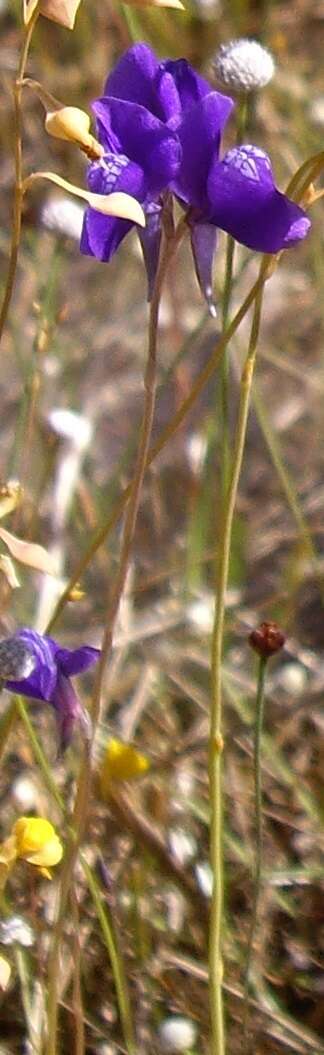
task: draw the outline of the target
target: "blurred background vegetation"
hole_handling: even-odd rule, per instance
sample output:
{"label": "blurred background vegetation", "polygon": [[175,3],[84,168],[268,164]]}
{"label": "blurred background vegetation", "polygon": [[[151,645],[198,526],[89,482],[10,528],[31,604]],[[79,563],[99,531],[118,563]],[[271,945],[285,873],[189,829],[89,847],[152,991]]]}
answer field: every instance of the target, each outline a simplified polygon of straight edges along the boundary
{"label": "blurred background vegetation", "polygon": [[[255,1050],[262,1055],[324,1051],[323,743],[324,635],[323,589],[324,481],[323,225],[321,203],[312,210],[313,230],[303,245],[286,253],[266,289],[258,368],[234,534],[224,686],[226,697],[226,860],[227,864],[226,953],[231,1055],[241,1050],[241,982],[251,900],[251,865],[253,849],[251,753],[255,670],[247,639],[251,626],[275,617],[287,633],[287,647],[271,667],[264,738],[265,872],[253,981]],[[131,568],[105,687],[106,706],[97,748],[110,734],[131,741],[151,758],[151,769],[131,794],[131,808],[102,806],[93,808],[88,850],[91,863],[104,862],[105,894],[125,959],[140,1052],[175,1051],[165,1031],[166,1020],[179,1014],[195,1024],[189,1048],[207,1052],[206,921],[209,894],[207,753],[210,633],[212,622],[212,571],[219,521],[217,377],[146,477]],[[141,411],[147,316],[145,275],[135,236],[129,237],[109,266],[80,255],[69,210],[58,234],[52,206],[63,197],[43,183],[27,199],[14,301],[1,351],[1,479],[18,478],[25,489],[24,503],[7,526],[22,536],[59,549],[64,577],[69,575],[130,476]],[[100,93],[107,73],[133,37],[150,42],[160,55],[187,56],[208,78],[217,45],[236,36],[256,36],[273,51],[277,64],[276,77],[255,103],[247,138],[270,152],[278,185],[284,188],[299,165],[322,147],[324,122],[324,9],[321,0],[199,0],[185,14],[129,8],[104,0],[83,0],[73,33],[40,18],[27,71],[65,104],[87,108]],[[192,270],[188,247],[184,244],[172,266],[162,302],[159,357],[159,385],[155,436],[170,418],[213,348],[220,323],[207,317]],[[87,1053],[110,1055],[124,1048],[112,978],[93,907],[80,873],[77,890]],[[3,276],[9,247],[13,173],[12,85],[20,46],[20,3],[1,0],[0,253]],[[81,583],[83,596],[65,608],[54,634],[74,647],[81,641],[100,645],[108,590],[118,555],[118,529],[97,552]],[[18,812],[49,814],[48,798],[22,728],[8,743],[0,784],[3,830],[7,831]],[[42,106],[27,87],[24,92],[24,170],[51,169],[84,187],[85,162],[71,146],[45,137]],[[3,575],[0,581],[2,637],[49,614],[53,598],[49,581],[24,570],[20,589],[12,591]],[[39,939],[27,958],[31,981],[42,980],[53,899],[52,890],[37,882],[15,892],[15,907],[32,922]],[[28,1051],[18,974],[3,1000],[0,1054]],[[67,919],[62,973],[63,1053],[72,1051],[75,1032],[71,965],[75,951],[72,922]],[[32,712],[60,789],[70,797],[76,760],[56,764],[52,716],[35,708]],[[258,262],[244,247],[236,248],[233,307],[239,305],[256,276]],[[235,420],[239,371],[249,332],[244,322],[231,346],[231,409]],[[223,285],[225,236],[221,235],[214,274],[219,298]]]}

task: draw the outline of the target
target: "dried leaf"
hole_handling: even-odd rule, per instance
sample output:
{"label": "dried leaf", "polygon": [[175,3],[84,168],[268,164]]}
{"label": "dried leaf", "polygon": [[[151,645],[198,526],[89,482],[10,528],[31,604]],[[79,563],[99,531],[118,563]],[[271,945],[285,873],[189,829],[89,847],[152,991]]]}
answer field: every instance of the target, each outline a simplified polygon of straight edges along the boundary
{"label": "dried leaf", "polygon": [[13,563],[10,557],[0,554],[0,569],[5,577],[10,588],[13,589],[19,588],[21,584],[17,576],[15,568]]}
{"label": "dried leaf", "polygon": [[57,564],[52,555],[47,552],[47,550],[38,544],[33,543],[20,539],[2,528],[0,528],[0,537],[8,548],[12,556],[21,563],[41,572],[54,576],[58,574]]}
{"label": "dried leaf", "polygon": [[42,15],[70,29],[73,29],[77,12],[80,5],[81,0],[41,0],[39,10]]}

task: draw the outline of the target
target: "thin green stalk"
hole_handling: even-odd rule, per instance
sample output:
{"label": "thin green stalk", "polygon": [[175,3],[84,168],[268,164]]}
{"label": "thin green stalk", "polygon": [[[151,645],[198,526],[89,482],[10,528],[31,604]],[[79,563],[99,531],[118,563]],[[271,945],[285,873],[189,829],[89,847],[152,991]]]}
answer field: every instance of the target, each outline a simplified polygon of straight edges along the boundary
{"label": "thin green stalk", "polygon": [[243,1020],[245,1043],[248,1051],[249,1000],[250,979],[253,953],[253,948],[256,930],[259,900],[261,887],[262,865],[262,783],[261,760],[261,746],[264,712],[265,680],[267,661],[267,657],[259,656],[256,704],[256,713],[254,743],[254,760],[253,764],[254,772],[255,800],[255,862],[252,909],[247,948],[246,963],[244,978],[244,1016]]}
{"label": "thin green stalk", "polygon": [[[230,475],[230,438],[229,415],[229,373],[230,369],[228,349],[227,347],[222,358],[220,384],[220,418],[221,440],[221,490],[222,500],[225,501]],[[225,275],[224,288],[222,306],[222,332],[225,333],[228,323],[231,296],[233,281],[233,273],[235,242],[231,235],[227,235],[226,250]]]}
{"label": "thin green stalk", "polygon": [[32,35],[38,16],[38,6],[37,6],[25,30],[23,40],[17,75],[14,85],[14,117],[15,123],[14,146],[15,172],[15,186],[13,208],[13,215],[11,243],[7,277],[3,301],[0,313],[0,342],[6,321],[14,286],[19,251],[21,228],[22,205],[24,192],[23,183],[22,150],[22,112],[21,108],[22,84],[25,72]]}
{"label": "thin green stalk", "polygon": [[123,961],[120,953],[117,935],[107,906],[103,908],[102,893],[93,873],[82,854],[81,860],[102,932],[105,944],[107,948],[112,968],[118,1001],[118,1006],[121,1019],[126,1047],[130,1055],[135,1051],[135,1043],[130,1002]]}
{"label": "thin green stalk", "polygon": [[[231,462],[230,451],[229,394],[229,385],[230,365],[228,348],[226,348],[222,359],[220,385],[220,415],[221,437],[221,493],[223,502],[226,496],[230,477]],[[233,276],[235,245],[235,240],[231,235],[227,235],[225,265],[225,275],[222,302],[222,333],[225,333],[228,325],[231,299],[233,287]],[[248,117],[248,103],[246,97],[241,97],[238,102],[236,114],[236,144],[240,144],[244,138]]]}
{"label": "thin green stalk", "polygon": [[30,720],[27,708],[21,696],[16,695],[15,702],[16,712],[19,716],[24,726],[34,754],[35,758],[44,777],[45,782],[52,797],[61,812],[66,816],[64,801],[58,790],[56,783],[52,775],[51,768],[47,761],[40,745],[32,724]]}
{"label": "thin green stalk", "polygon": [[210,1003],[212,1037],[211,1048],[212,1055],[225,1055],[225,1045],[222,985],[223,968],[222,961],[223,889],[223,844],[222,761],[223,742],[222,729],[222,669],[224,642],[226,595],[228,580],[233,521],[238,487],[244,451],[251,392],[260,322],[263,288],[261,279],[265,280],[268,268],[268,260],[265,256],[262,261],[256,298],[248,352],[241,379],[241,392],[230,483],[223,514],[223,524],[216,570],[216,600],[211,652],[211,708],[209,754],[209,775],[211,819],[210,826],[210,856],[213,875],[213,886],[210,915],[209,956]]}

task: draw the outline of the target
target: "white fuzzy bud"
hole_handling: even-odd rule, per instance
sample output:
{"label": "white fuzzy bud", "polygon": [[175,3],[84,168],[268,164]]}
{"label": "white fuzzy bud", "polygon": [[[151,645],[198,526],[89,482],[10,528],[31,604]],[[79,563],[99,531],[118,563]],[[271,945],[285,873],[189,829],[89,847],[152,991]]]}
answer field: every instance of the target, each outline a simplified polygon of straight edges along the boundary
{"label": "white fuzzy bud", "polygon": [[275,65],[272,55],[268,50],[256,41],[248,38],[240,38],[221,45],[213,61],[213,68],[219,83],[228,90],[246,94],[260,89],[267,85],[274,75]]}

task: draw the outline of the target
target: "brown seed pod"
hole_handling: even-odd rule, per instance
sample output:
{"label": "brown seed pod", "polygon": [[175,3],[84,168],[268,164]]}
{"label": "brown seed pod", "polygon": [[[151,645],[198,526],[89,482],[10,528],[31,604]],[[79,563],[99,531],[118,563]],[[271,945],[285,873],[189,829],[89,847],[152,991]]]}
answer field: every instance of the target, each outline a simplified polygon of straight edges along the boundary
{"label": "brown seed pod", "polygon": [[249,637],[249,642],[252,648],[263,658],[267,659],[278,652],[284,646],[285,640],[285,635],[275,622],[262,622],[259,627],[252,631]]}

